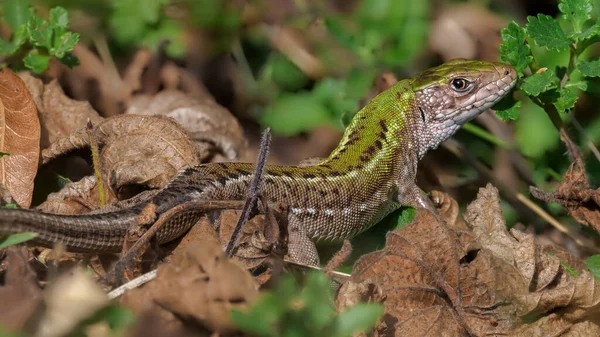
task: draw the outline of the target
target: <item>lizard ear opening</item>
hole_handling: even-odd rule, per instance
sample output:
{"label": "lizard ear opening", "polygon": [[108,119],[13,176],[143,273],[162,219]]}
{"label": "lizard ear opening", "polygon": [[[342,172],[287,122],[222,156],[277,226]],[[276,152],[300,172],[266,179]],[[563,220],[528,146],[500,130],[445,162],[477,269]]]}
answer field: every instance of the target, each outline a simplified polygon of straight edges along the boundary
{"label": "lizard ear opening", "polygon": [[423,123],[427,122],[426,121],[425,114],[422,108],[419,105],[418,110],[419,108],[421,118]]}

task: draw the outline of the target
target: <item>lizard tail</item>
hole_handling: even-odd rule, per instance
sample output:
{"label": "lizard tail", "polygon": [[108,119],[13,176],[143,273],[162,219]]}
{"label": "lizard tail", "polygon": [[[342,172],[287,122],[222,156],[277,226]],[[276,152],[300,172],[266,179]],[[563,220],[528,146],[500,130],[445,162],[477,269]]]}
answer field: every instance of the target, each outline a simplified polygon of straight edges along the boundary
{"label": "lizard tail", "polygon": [[115,212],[81,215],[58,215],[20,209],[0,209],[0,237],[6,235],[25,232],[34,232],[39,235],[27,243],[51,248],[56,243],[61,243],[66,247],[67,251],[76,252],[117,253],[121,251],[128,228],[136,222],[137,213],[130,209],[125,209]]}

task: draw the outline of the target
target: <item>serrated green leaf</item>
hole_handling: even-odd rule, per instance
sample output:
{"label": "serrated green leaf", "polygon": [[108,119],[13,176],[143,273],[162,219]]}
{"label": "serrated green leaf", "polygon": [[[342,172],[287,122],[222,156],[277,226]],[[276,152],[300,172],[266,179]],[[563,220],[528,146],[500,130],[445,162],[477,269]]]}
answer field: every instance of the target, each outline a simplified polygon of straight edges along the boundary
{"label": "serrated green leaf", "polygon": [[537,96],[541,93],[551,89],[558,85],[558,79],[555,74],[553,70],[548,69],[546,71],[529,76],[523,80],[520,86],[520,89],[527,94],[533,96]]}
{"label": "serrated green leaf", "polygon": [[567,20],[572,23],[575,31],[580,32],[584,24],[587,20],[591,19],[592,7],[590,0],[561,0],[558,6],[560,11],[563,13],[563,17]]}
{"label": "serrated green leaf", "polygon": [[501,35],[503,42],[499,47],[502,61],[507,62],[517,69],[519,76],[522,76],[522,72],[527,69],[533,58],[530,54],[530,47],[526,44],[525,37],[525,29],[521,27],[515,21],[509,23],[508,27],[501,30]]}
{"label": "serrated green leaf", "polygon": [[0,240],[0,249],[6,248],[10,246],[22,243],[30,240],[38,236],[39,235],[38,233],[30,232],[25,232],[23,233],[18,233],[10,235],[9,236],[5,238]]}
{"label": "serrated green leaf", "polygon": [[527,33],[539,46],[554,50],[561,51],[567,50],[570,46],[571,42],[556,20],[550,16],[539,13],[537,17],[529,16],[526,28]]}
{"label": "serrated green leaf", "polygon": [[27,24],[27,33],[29,36],[29,41],[36,47],[52,48],[52,41],[53,31],[49,26],[48,22],[37,16],[33,16]]}
{"label": "serrated green leaf", "polygon": [[69,21],[68,14],[67,10],[59,6],[52,8],[49,13],[49,23],[51,26],[63,28],[65,29],[68,28]]}
{"label": "serrated green leaf", "polygon": [[38,54],[37,50],[32,50],[27,56],[23,58],[24,65],[31,70],[36,73],[40,74],[44,72],[48,67],[50,59],[50,56],[46,55],[42,55]]}
{"label": "serrated green leaf", "polygon": [[364,333],[373,327],[377,320],[383,313],[383,306],[376,303],[359,303],[345,310],[336,318],[333,335],[337,337],[353,336],[357,333]]}
{"label": "serrated green leaf", "polygon": [[600,59],[594,59],[596,60],[588,61],[580,60],[577,65],[578,70],[584,75],[582,76],[591,77],[600,77]]}
{"label": "serrated green leaf", "polygon": [[30,10],[31,4],[30,0],[5,0],[2,5],[3,19],[9,26],[14,33],[17,30],[21,27],[27,24],[32,14]]}
{"label": "serrated green leaf", "polygon": [[588,257],[585,264],[585,267],[590,270],[592,274],[596,279],[600,280],[600,255],[594,255],[589,257]]}
{"label": "serrated green leaf", "polygon": [[326,124],[331,121],[330,112],[323,104],[310,93],[303,92],[292,94],[286,94],[279,96],[275,102],[266,109],[265,113],[261,119],[261,124],[271,127],[274,134],[283,135],[296,135],[302,132],[308,131],[320,125]]}
{"label": "serrated green leaf", "polygon": [[586,40],[594,38],[597,38],[600,33],[600,24],[597,22],[583,32],[572,32],[568,34],[569,38],[570,38],[577,41]]}
{"label": "serrated green leaf", "polygon": [[577,88],[560,88],[558,91],[558,96],[556,100],[553,104],[556,108],[558,112],[563,112],[572,108],[573,108],[578,98],[578,92]]}
{"label": "serrated green leaf", "polygon": [[495,110],[496,116],[506,122],[510,120],[517,120],[519,113],[519,109],[522,105],[522,102],[518,100],[514,100],[514,99],[511,95],[507,95],[492,108]]}
{"label": "serrated green leaf", "polygon": [[55,36],[55,43],[54,47],[49,49],[50,55],[54,56],[60,59],[64,57],[66,53],[72,51],[75,46],[79,40],[79,34],[70,32],[66,32],[60,36]]}

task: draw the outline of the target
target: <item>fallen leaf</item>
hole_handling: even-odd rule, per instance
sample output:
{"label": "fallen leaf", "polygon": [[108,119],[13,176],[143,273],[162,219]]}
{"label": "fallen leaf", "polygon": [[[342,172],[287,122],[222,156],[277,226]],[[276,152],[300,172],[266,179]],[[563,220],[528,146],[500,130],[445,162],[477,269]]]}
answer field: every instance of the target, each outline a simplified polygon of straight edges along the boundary
{"label": "fallen leaf", "polygon": [[39,79],[27,72],[19,73],[33,97],[37,109],[41,124],[41,147],[46,148],[52,143],[86,126],[88,119],[94,124],[100,123],[103,120],[87,101],[77,101],[67,97],[57,80],[53,80],[49,83],[45,84]]}
{"label": "fallen leaf", "polygon": [[588,326],[590,333],[579,336],[596,336],[600,322],[600,284],[594,280],[589,271],[583,269],[581,261],[570,267],[578,272],[577,277],[568,273],[562,261],[577,261],[577,258],[557,248],[538,245],[533,235],[514,230],[508,231],[500,210],[498,191],[489,185],[480,191],[477,199],[469,205],[465,218],[470,230],[445,224],[430,212],[421,209],[411,224],[388,234],[386,248],[364,256],[356,263],[352,277],[353,283],[371,282],[380,287],[384,296],[385,315],[376,331],[375,336],[473,336],[494,335],[527,336],[555,336],[571,329],[582,331],[581,326]]}
{"label": "fallen leaf", "polygon": [[183,92],[174,90],[165,90],[152,96],[146,95],[138,95],[134,97],[131,104],[125,114],[150,115],[161,115],[171,117],[185,129],[195,145],[199,157],[202,162],[210,161],[216,155],[221,155],[219,161],[229,161],[236,160],[245,149],[245,142],[243,129],[236,118],[226,109],[209,98],[199,99],[190,96]]}
{"label": "fallen leaf", "polygon": [[38,167],[40,147],[40,124],[33,99],[23,81],[9,69],[5,67],[0,73],[0,152],[9,153],[0,159],[0,183],[6,186],[19,206],[27,209],[31,203],[35,177]]}
{"label": "fallen leaf", "polygon": [[[167,184],[181,169],[199,164],[195,149],[186,132],[171,118],[159,116],[118,115],[104,120],[93,128],[92,135],[98,145],[101,165],[101,171],[105,181],[112,187],[113,191],[118,191],[121,187],[134,184],[146,186],[150,188],[160,188]],[[64,138],[60,139],[42,152],[43,161],[47,162],[56,157],[72,150],[89,146],[89,137],[85,130],[80,130]]]}
{"label": "fallen leaf", "polygon": [[175,318],[167,314],[174,315],[185,322],[200,324],[214,331],[230,331],[235,329],[230,320],[230,309],[242,309],[258,295],[257,284],[248,272],[226,258],[220,245],[212,243],[204,243],[189,247],[173,256],[171,263],[164,264],[159,267],[156,279],[150,282],[142,288],[126,292],[121,301],[123,305],[132,307],[133,311],[150,312],[157,312],[160,317]]}

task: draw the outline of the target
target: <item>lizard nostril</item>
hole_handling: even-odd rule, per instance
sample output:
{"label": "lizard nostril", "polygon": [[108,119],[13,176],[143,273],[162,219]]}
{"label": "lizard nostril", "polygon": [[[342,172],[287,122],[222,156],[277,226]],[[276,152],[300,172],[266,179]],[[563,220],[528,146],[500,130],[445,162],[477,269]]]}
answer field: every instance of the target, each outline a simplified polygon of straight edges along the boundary
{"label": "lizard nostril", "polygon": [[504,75],[506,75],[504,76],[509,75],[509,70],[505,70]]}

